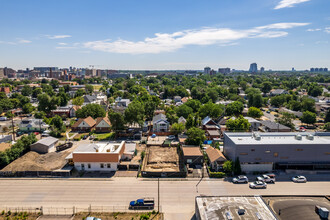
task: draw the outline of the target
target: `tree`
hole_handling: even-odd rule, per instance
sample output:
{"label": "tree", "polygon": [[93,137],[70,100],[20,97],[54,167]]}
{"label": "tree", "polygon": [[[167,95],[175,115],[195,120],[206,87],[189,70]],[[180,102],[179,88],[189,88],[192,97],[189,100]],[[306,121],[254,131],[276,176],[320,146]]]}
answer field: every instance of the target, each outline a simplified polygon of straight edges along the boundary
{"label": "tree", "polygon": [[38,112],[37,112],[34,114],[35,118],[39,119],[43,119],[46,115],[46,113],[42,111]]}
{"label": "tree", "polygon": [[66,128],[63,122],[61,117],[57,115],[56,116],[52,118],[50,122],[51,128],[51,130],[50,135],[56,137],[60,137],[62,132],[65,132],[66,130]]}
{"label": "tree", "polygon": [[35,98],[37,98],[39,94],[42,94],[42,89],[40,88],[37,88],[33,89],[32,93],[32,97]]}
{"label": "tree", "polygon": [[87,94],[92,94],[94,90],[94,87],[91,85],[85,85],[85,90]]}
{"label": "tree", "polygon": [[185,118],[186,118],[191,114],[193,113],[193,109],[190,107],[184,104],[180,106],[176,109],[176,113],[178,117],[182,117],[181,116]]}
{"label": "tree", "polygon": [[106,116],[106,112],[103,107],[97,104],[89,104],[82,107],[82,108],[77,110],[76,113],[77,118],[86,118],[90,116],[95,119],[95,118],[100,117],[104,117]]}
{"label": "tree", "polygon": [[81,96],[79,96],[77,97],[72,100],[72,104],[74,105],[81,106],[84,102],[84,98]]}
{"label": "tree", "polygon": [[108,116],[111,123],[111,128],[116,134],[116,136],[118,132],[121,131],[125,129],[125,122],[124,117],[121,113],[113,112],[109,112]]}
{"label": "tree", "polygon": [[228,160],[224,162],[223,167],[223,168],[226,173],[232,173],[233,171],[233,162],[230,160]]}
{"label": "tree", "polygon": [[308,95],[310,95],[314,97],[316,97],[322,95],[323,91],[322,87],[320,86],[316,83],[312,83],[308,88]]}
{"label": "tree", "polygon": [[236,158],[233,169],[234,170],[234,174],[237,175],[241,174],[242,172],[240,162],[239,157],[236,157]]}
{"label": "tree", "polygon": [[60,106],[66,106],[68,102],[70,99],[69,95],[68,94],[64,92],[60,92],[58,95],[60,101],[59,105],[60,103]]}
{"label": "tree", "polygon": [[286,112],[283,112],[281,117],[275,119],[277,123],[284,125],[291,128],[292,130],[294,127],[294,125],[292,121],[295,117],[294,115]]}
{"label": "tree", "polygon": [[258,108],[262,107],[263,101],[263,99],[260,93],[250,93],[246,96],[248,96],[248,106],[250,107],[254,107]]}
{"label": "tree", "polygon": [[310,124],[314,124],[316,121],[316,114],[312,112],[308,111],[304,111],[306,112],[303,112],[303,117],[302,115],[301,120],[303,123]]}
{"label": "tree", "polygon": [[78,89],[75,94],[75,97],[79,97],[84,95],[85,93],[86,92],[82,89]]}
{"label": "tree", "polygon": [[175,135],[181,134],[185,129],[185,125],[181,123],[174,123],[171,127],[170,131]]}
{"label": "tree", "polygon": [[264,93],[269,93],[272,88],[272,86],[271,82],[265,81],[267,82],[263,82],[262,85],[261,91]]}
{"label": "tree", "polygon": [[132,101],[125,110],[124,115],[125,121],[130,124],[136,123],[140,125],[142,125],[144,121],[144,107],[141,102],[137,101]]}
{"label": "tree", "polygon": [[30,113],[34,110],[34,105],[33,107],[31,103],[26,103],[22,108],[22,109],[25,114],[29,114]]}
{"label": "tree", "polygon": [[326,114],[325,119],[326,124],[328,122],[330,122],[330,108]]}
{"label": "tree", "polygon": [[325,131],[330,131],[330,122],[326,122],[328,123],[325,123],[324,128]]}
{"label": "tree", "polygon": [[242,103],[238,101],[234,101],[236,102],[229,103],[226,107],[226,113],[228,116],[232,116],[233,115],[237,116],[241,114],[244,108],[244,107],[243,103]]}
{"label": "tree", "polygon": [[50,113],[51,111],[56,109],[57,105],[59,105],[59,98],[54,96],[55,97],[50,98],[50,96],[44,93],[45,94],[42,94],[38,95],[38,99],[39,103],[38,108],[39,111],[43,111],[47,113]]}
{"label": "tree", "polygon": [[199,100],[194,99],[190,99],[184,104],[186,105],[193,109],[194,112],[197,112],[201,106],[201,104]]}
{"label": "tree", "polygon": [[227,120],[226,125],[227,129],[230,131],[236,131],[234,132],[241,131],[248,131],[251,125],[248,121],[249,120],[245,119],[241,114],[239,117],[235,119],[231,119]]}
{"label": "tree", "polygon": [[167,110],[166,113],[166,117],[170,124],[174,124],[174,123],[178,122],[178,116],[177,116],[175,111],[171,108]]}
{"label": "tree", "polygon": [[21,94],[24,96],[31,96],[32,94],[32,88],[28,85],[24,85],[24,86],[21,91]]}
{"label": "tree", "polygon": [[204,141],[206,139],[205,135],[205,131],[199,128],[193,127],[187,131],[188,138],[186,140],[186,144],[193,145],[201,145]]}
{"label": "tree", "polygon": [[256,118],[261,118],[259,117],[263,116],[263,112],[258,108],[254,107],[250,107],[248,110],[247,116],[248,115],[249,117]]}
{"label": "tree", "polygon": [[302,111],[306,111],[315,112],[315,100],[307,97],[303,97],[301,103],[301,109]]}
{"label": "tree", "polygon": [[209,102],[203,105],[199,108],[199,114],[201,118],[206,118],[204,117],[208,116],[212,118],[215,119],[223,115],[224,109],[225,107],[223,105],[219,104],[215,104],[209,101]]}

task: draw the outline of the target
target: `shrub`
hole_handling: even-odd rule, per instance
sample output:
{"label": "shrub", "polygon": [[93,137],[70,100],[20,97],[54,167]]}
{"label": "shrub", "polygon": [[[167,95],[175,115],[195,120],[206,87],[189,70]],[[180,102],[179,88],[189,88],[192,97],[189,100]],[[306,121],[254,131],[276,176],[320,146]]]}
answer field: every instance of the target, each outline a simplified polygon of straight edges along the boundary
{"label": "shrub", "polygon": [[209,172],[209,177],[212,178],[224,178],[226,174],[223,172]]}

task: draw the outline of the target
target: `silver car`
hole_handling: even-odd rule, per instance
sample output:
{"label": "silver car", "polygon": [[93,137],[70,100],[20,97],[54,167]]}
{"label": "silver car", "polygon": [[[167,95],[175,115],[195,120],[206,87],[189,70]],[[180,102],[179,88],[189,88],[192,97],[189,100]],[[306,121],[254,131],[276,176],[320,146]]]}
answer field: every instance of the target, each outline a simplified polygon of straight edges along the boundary
{"label": "silver car", "polygon": [[100,218],[92,217],[88,217],[84,220],[102,220]]}
{"label": "silver car", "polygon": [[261,175],[263,176],[258,176],[257,179],[257,181],[262,181],[266,183],[275,183],[275,176],[273,175],[274,176],[268,175]]}
{"label": "silver car", "polygon": [[261,181],[256,181],[252,183],[250,183],[249,187],[253,189],[265,189],[267,188],[267,184],[265,182]]}
{"label": "silver car", "polygon": [[236,178],[233,178],[232,181],[234,183],[248,183],[248,178],[245,176],[241,175]]}
{"label": "silver car", "polygon": [[294,176],[296,177],[292,177],[292,181],[296,183],[306,183],[307,181],[306,177],[302,176]]}

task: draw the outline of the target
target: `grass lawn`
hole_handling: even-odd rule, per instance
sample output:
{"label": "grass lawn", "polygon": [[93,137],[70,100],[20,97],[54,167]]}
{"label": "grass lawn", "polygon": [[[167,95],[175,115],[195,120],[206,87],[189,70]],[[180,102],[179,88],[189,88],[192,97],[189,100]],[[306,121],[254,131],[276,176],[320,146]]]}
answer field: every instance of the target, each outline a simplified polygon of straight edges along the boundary
{"label": "grass lawn", "polygon": [[102,86],[103,85],[93,85],[94,91],[99,91]]}
{"label": "grass lawn", "polygon": [[111,139],[114,135],[114,133],[112,132],[110,133],[104,133],[98,134],[94,134],[96,140],[104,140]]}
{"label": "grass lawn", "polygon": [[100,218],[103,220],[139,220],[144,219],[148,220],[149,219],[156,220],[163,219],[163,215],[164,214],[160,213],[159,214],[154,211],[155,212],[137,213],[126,213],[122,212],[110,213],[90,213],[90,215],[87,214],[89,213],[77,213],[74,217],[73,219],[76,220],[80,220],[86,218],[87,216],[91,216],[95,217]]}

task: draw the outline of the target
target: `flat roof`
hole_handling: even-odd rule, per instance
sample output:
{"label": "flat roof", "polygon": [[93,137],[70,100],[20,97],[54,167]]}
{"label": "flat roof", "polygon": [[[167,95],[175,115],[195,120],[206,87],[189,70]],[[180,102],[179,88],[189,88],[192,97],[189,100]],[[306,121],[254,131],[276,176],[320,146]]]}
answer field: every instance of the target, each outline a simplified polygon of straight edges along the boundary
{"label": "flat roof", "polygon": [[116,142],[100,142],[96,143],[82,144],[77,147],[74,151],[73,153],[119,153],[120,150],[123,145],[124,141],[120,142],[122,143]]}
{"label": "flat roof", "polygon": [[[260,196],[218,196],[210,197],[204,196],[206,197],[196,197],[196,208],[198,210],[199,216],[201,220],[216,219],[222,220],[227,220],[229,215],[230,215],[232,219],[259,219],[276,220],[276,218]],[[238,211],[239,209],[244,209],[244,214],[239,216]],[[197,211],[196,209],[196,215]]]}
{"label": "flat roof", "polygon": [[[260,133],[262,132],[254,133],[260,135],[260,140],[256,139],[251,132],[225,132],[226,136],[227,136],[237,145],[263,145],[267,144],[270,145],[274,145],[293,144],[291,145],[300,144],[323,144],[330,145],[330,136],[323,136],[315,135],[315,133],[311,133],[287,132],[270,132]],[[309,134],[314,136],[313,140],[309,140],[307,137]],[[302,136],[301,140],[296,139],[296,135],[300,135]]]}

